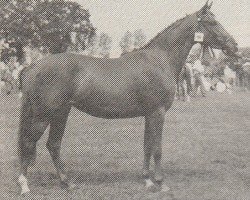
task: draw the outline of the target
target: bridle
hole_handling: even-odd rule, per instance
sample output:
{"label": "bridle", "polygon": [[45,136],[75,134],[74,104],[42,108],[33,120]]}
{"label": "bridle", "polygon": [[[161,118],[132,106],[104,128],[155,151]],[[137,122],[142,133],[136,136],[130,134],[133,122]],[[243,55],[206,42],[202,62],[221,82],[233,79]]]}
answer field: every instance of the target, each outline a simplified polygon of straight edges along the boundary
{"label": "bridle", "polygon": [[227,44],[231,39],[230,37],[226,37],[220,36],[220,37],[219,39],[216,33],[215,33],[209,28],[208,27],[206,23],[210,23],[206,21],[203,21],[201,17],[197,16],[198,18],[198,29],[200,29],[201,25],[209,32],[212,36],[213,37],[217,39],[217,41],[221,47],[222,47],[222,52],[226,55],[231,57],[232,56],[238,59],[239,58],[243,58],[230,50],[229,51],[224,49],[223,48],[223,47],[227,46]]}

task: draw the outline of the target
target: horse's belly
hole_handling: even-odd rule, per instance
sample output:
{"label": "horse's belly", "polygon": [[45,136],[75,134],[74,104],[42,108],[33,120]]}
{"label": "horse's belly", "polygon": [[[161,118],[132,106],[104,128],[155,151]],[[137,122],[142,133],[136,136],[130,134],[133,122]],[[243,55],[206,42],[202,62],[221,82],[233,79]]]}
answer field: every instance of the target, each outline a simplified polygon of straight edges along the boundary
{"label": "horse's belly", "polygon": [[89,114],[96,117],[111,119],[118,118],[130,118],[142,116],[145,114],[144,109],[139,105],[131,105],[125,108],[126,107],[113,106],[109,106],[91,105],[75,103],[72,105],[77,108],[79,110]]}
{"label": "horse's belly", "polygon": [[118,90],[101,90],[94,89],[90,90],[82,90],[85,92],[81,92],[81,95],[78,95],[73,98],[73,106],[80,110],[89,114],[97,117],[108,118],[123,118],[141,116],[143,111],[143,105],[139,101],[139,97],[137,93],[132,91]]}
{"label": "horse's belly", "polygon": [[174,88],[172,93],[171,85],[166,88],[166,84],[159,79],[159,80],[155,78],[150,81],[138,75],[140,77],[140,81],[134,81],[134,79],[130,77],[119,77],[119,79],[114,77],[113,78],[107,77],[104,78],[99,76],[93,78],[92,75],[86,75],[78,79],[74,92],[72,99],[72,105],[78,109],[89,114],[93,116],[104,118],[129,118],[141,116],[145,116],[149,112],[150,112],[157,107],[163,106],[168,107],[169,102],[170,100],[172,104],[172,96],[174,96]]}

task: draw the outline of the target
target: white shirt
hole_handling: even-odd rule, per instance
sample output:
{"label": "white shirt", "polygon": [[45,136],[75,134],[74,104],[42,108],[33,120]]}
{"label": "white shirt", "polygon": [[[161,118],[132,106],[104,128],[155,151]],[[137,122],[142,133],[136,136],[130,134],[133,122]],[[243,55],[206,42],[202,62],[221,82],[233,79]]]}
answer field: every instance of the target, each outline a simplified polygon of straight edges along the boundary
{"label": "white shirt", "polygon": [[202,47],[200,43],[197,43],[193,45],[189,53],[189,55],[198,55],[198,57],[201,53]]}
{"label": "white shirt", "polygon": [[231,69],[230,69],[227,65],[224,70],[224,76],[227,78],[236,78],[236,73]]}
{"label": "white shirt", "polygon": [[203,73],[204,73],[205,70],[204,67],[199,59],[196,61],[195,62],[193,66],[193,68],[194,74]]}

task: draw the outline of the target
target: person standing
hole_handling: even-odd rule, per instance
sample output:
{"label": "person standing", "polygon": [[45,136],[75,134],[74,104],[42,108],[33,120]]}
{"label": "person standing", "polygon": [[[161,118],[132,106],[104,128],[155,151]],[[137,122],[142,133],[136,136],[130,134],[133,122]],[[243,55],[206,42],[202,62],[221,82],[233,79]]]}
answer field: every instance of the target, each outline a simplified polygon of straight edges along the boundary
{"label": "person standing", "polygon": [[193,67],[194,81],[195,79],[194,84],[194,92],[196,96],[197,94],[198,89],[200,86],[200,90],[203,97],[207,96],[206,95],[206,91],[204,83],[204,81],[203,81],[205,77],[204,78],[204,74],[205,70],[203,65],[200,59],[198,57],[197,59],[194,63]]}
{"label": "person standing", "polygon": [[5,41],[5,38],[1,37],[0,40],[0,52],[1,62],[4,62],[6,65],[7,61],[9,48],[9,44]]}

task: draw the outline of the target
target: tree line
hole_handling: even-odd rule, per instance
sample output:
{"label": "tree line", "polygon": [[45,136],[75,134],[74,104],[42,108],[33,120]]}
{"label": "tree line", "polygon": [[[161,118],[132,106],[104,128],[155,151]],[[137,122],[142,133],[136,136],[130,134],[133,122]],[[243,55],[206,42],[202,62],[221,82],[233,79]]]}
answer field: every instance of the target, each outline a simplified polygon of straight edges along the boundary
{"label": "tree line", "polygon": [[[89,55],[95,55],[103,57],[109,57],[112,46],[112,38],[106,33],[96,34],[97,28],[90,22],[90,13],[79,4],[75,2],[64,0],[34,0],[36,1],[28,0],[5,0],[0,2],[0,37],[4,38],[8,41],[14,38],[20,42],[21,41],[23,46],[29,44],[38,49],[40,48],[45,50],[52,54],[68,51],[73,51],[78,52],[85,51]],[[131,51],[135,48],[139,48],[145,43],[146,37],[142,30],[140,29],[132,33],[128,30],[121,39],[120,45],[122,53]]]}
{"label": "tree line", "polygon": [[[5,0],[0,2],[0,37],[10,40],[14,38],[20,42],[21,41],[23,46],[29,44],[38,49],[45,49],[51,54],[69,51],[81,52],[85,51],[87,55],[91,55],[103,57],[109,57],[112,49],[112,38],[106,33],[97,34],[97,28],[91,23],[89,11],[76,2],[64,0]],[[122,54],[142,47],[146,42],[146,35],[142,29],[138,29],[133,32],[129,31],[125,32],[119,43]],[[249,48],[248,47],[240,49],[246,57],[250,57]]]}

